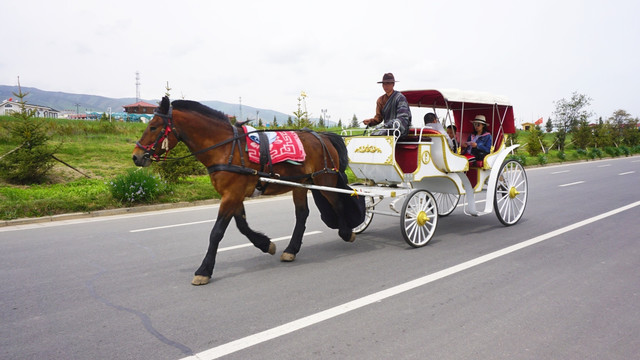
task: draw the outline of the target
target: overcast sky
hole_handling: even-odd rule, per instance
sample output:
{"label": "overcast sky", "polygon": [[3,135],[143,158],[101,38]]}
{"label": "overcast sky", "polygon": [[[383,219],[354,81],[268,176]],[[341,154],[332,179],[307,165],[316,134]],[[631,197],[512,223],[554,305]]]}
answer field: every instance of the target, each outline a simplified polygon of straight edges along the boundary
{"label": "overcast sky", "polygon": [[101,1],[5,1],[0,29],[4,39],[0,62],[0,85],[16,85],[18,75],[22,85],[47,90],[121,98],[136,96],[136,71],[140,71],[140,92],[143,99],[160,99],[168,80],[173,98],[222,101],[258,107],[292,114],[301,90],[307,93],[307,110],[317,118],[325,108],[332,121],[349,121],[355,113],[359,120],[374,116],[376,98],[384,92],[378,82],[386,71],[396,74],[396,90],[439,88],[483,91],[507,96],[512,101],[517,122],[530,121],[554,115],[555,102],[576,92],[592,97],[591,112],[608,119],[618,108],[640,118],[640,0],[577,1],[550,0],[524,1],[401,1],[332,1],[242,1],[157,1]]}

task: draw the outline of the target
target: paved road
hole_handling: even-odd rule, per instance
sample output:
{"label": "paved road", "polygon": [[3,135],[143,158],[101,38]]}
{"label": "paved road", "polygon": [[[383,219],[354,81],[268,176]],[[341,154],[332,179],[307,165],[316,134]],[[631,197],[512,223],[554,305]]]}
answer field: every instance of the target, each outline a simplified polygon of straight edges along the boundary
{"label": "paved road", "polygon": [[336,232],[326,228],[312,210],[302,250],[294,264],[279,263],[278,258],[292,229],[293,204],[289,197],[252,201],[246,204],[249,224],[277,240],[278,256],[265,255],[249,245],[232,224],[222,242],[212,283],[202,287],[190,286],[191,276],[203,257],[217,208],[213,205],[146,213],[0,228],[0,359],[211,359],[224,353],[228,359],[391,358],[422,359],[631,359],[640,354],[640,244],[638,240],[640,212],[640,157],[634,157],[529,169],[529,200],[524,217],[516,226],[503,227],[493,214],[475,218],[465,216],[460,209],[440,221],[434,239],[425,248],[413,249],[404,243],[397,218],[376,215],[370,227],[351,244],[340,241]]}

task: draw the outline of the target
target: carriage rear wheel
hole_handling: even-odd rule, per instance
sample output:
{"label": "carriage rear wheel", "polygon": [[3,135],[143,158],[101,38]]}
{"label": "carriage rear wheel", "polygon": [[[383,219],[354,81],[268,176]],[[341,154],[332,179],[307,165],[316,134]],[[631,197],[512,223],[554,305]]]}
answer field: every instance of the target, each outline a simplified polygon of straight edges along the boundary
{"label": "carriage rear wheel", "polygon": [[440,193],[434,192],[433,195],[437,203],[438,215],[442,217],[446,216],[452,213],[455,209],[458,203],[460,198],[459,194],[444,193]]}
{"label": "carriage rear wheel", "polygon": [[406,197],[401,213],[401,229],[405,240],[411,247],[421,247],[426,245],[430,240],[434,234],[436,229],[438,217],[438,212],[436,200],[430,192],[425,190],[415,190]]}
{"label": "carriage rear wheel", "polygon": [[527,177],[524,168],[518,161],[512,160],[508,160],[501,166],[496,186],[494,200],[494,210],[500,222],[506,226],[514,225],[519,221],[523,214],[526,206],[528,188]]}
{"label": "carriage rear wheel", "polygon": [[372,220],[373,216],[372,212],[375,208],[374,202],[372,197],[370,196],[366,196],[364,197],[365,203],[365,212],[366,210],[364,221],[359,225],[355,227],[352,231],[357,234],[364,232],[364,231],[369,225]]}

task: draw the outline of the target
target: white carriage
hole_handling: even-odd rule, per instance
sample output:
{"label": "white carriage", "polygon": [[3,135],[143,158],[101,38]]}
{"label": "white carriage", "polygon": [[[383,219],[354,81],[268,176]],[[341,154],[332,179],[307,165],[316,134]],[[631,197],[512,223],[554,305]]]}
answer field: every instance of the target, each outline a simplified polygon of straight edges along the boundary
{"label": "white carriage", "polygon": [[[461,199],[464,213],[473,216],[481,216],[494,211],[502,224],[509,226],[517,223],[523,215],[527,200],[527,177],[523,167],[518,161],[506,157],[519,145],[508,145],[507,135],[515,132],[513,109],[507,98],[484,93],[440,90],[412,90],[403,92],[414,114],[413,124],[422,123],[422,119],[415,116],[420,107],[439,113],[445,126],[452,124],[458,128],[455,137],[458,143],[462,143],[474,129],[471,122],[477,115],[484,115],[493,138],[491,152],[481,161],[472,161],[450,148],[445,135],[430,129],[412,126],[407,136],[399,137],[399,131],[389,130],[385,136],[372,136],[368,134],[346,137],[345,142],[349,153],[350,167],[357,178],[366,180],[361,184],[351,184],[359,196],[365,196],[367,210],[365,221],[353,230],[357,233],[364,231],[370,223],[374,214],[399,216],[402,234],[407,243],[415,248],[426,245],[434,235],[439,217],[446,216],[455,210]],[[388,211],[375,208],[385,197],[393,198]],[[479,209],[476,205],[477,195],[481,193],[486,193],[484,207]]]}

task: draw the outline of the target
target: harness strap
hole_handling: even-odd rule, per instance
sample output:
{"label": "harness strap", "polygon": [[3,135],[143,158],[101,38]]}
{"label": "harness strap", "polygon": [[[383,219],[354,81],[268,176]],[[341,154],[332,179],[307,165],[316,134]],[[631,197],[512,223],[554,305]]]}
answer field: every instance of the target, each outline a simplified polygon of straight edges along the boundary
{"label": "harness strap", "polygon": [[270,147],[268,139],[264,132],[260,132],[258,133],[260,144],[259,150],[260,156],[260,171],[264,171],[266,165],[268,165],[268,170],[273,176],[273,168],[272,159],[270,155]]}

